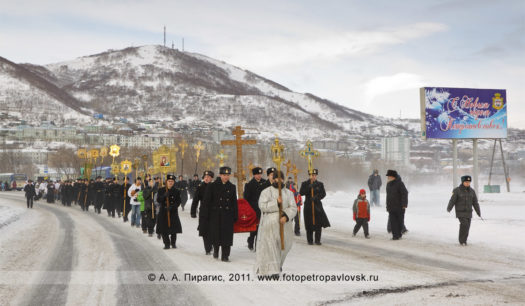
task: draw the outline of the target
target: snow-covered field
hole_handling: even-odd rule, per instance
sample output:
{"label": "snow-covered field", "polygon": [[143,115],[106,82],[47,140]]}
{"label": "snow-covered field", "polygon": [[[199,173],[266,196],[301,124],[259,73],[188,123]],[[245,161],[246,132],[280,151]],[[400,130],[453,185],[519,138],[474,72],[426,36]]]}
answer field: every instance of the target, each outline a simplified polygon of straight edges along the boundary
{"label": "snow-covered field", "polygon": [[[32,301],[39,293],[35,286],[44,282],[54,261],[64,261],[66,258],[54,258],[53,247],[67,240],[60,237],[66,219],[71,218],[73,251],[63,255],[73,257],[69,271],[59,271],[65,280],[56,277],[55,282],[64,282],[67,288],[58,304],[98,304],[103,305],[144,303],[140,296],[131,298],[126,286],[146,289],[141,295],[164,296],[182,299],[178,304],[202,304],[225,305],[385,304],[440,305],[446,303],[488,305],[498,304],[519,305],[525,301],[525,265],[524,261],[525,193],[480,194],[481,211],[485,221],[473,217],[468,247],[458,246],[457,237],[459,224],[453,213],[446,213],[446,207],[453,188],[431,186],[417,187],[409,186],[409,205],[405,219],[409,233],[399,241],[392,241],[386,230],[385,193],[381,194],[382,207],[373,207],[370,225],[371,239],[364,239],[362,231],[355,237],[350,236],[354,225],[350,207],[361,186],[355,186],[344,192],[329,192],[323,203],[333,226],[323,231],[322,246],[306,245],[304,230],[296,239],[283,268],[283,273],[298,279],[281,281],[258,281],[252,271],[256,255],[246,248],[247,234],[236,234],[229,263],[223,263],[205,255],[201,239],[197,235],[197,221],[189,216],[189,202],[181,216],[184,232],[177,240],[177,249],[163,250],[161,241],[143,234],[120,220],[83,212],[77,206],[69,208],[38,202],[33,210],[26,210],[22,193],[0,193],[0,304],[17,304],[21,301]],[[223,277],[223,281],[184,280],[185,273],[200,276]],[[342,275],[349,279],[329,281],[300,281],[301,277],[334,277]],[[366,277],[360,281],[350,279],[362,274]],[[158,299],[148,304],[162,304]],[[180,281],[171,281],[174,274]]]}

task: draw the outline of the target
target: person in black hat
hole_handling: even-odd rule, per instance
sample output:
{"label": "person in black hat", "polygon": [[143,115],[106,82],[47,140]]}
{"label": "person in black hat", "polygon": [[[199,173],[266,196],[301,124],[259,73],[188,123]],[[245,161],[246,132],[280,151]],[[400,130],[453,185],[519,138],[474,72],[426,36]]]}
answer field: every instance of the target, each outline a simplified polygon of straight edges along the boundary
{"label": "person in black hat", "polygon": [[269,167],[271,168],[267,168],[266,172],[267,174],[267,178],[264,184],[264,188],[270,187],[272,185],[273,181],[274,172],[278,170],[274,167]]}
{"label": "person in black hat", "polygon": [[47,203],[54,203],[55,201],[55,185],[53,182],[49,182],[47,185],[47,192],[46,197]]}
{"label": "person in black hat", "polygon": [[[205,193],[207,188],[212,181],[214,176],[214,172],[206,170],[208,171],[204,171],[203,177],[203,181],[199,185],[196,190],[192,202],[191,211],[190,213],[192,218],[197,218],[197,210],[199,207],[199,215],[198,230],[199,234],[203,239],[204,246],[206,255],[211,255],[212,246],[209,229],[210,223],[210,214],[203,202]],[[200,208],[199,206],[200,201]]]}
{"label": "person in black hat", "polygon": [[161,234],[164,244],[164,249],[176,248],[176,244],[177,234],[182,233],[182,227],[178,213],[178,208],[181,204],[180,192],[175,186],[175,175],[168,174],[166,180],[166,186],[159,189],[157,197],[157,200],[160,205],[159,214],[158,212],[157,229],[158,233]]}
{"label": "person in black hat", "polygon": [[[261,192],[268,186],[267,181],[262,178],[263,169],[259,167],[256,167],[252,169],[253,178],[249,182],[245,184],[243,197],[250,205],[255,212],[258,220],[260,220],[261,213],[258,202]],[[251,231],[247,241],[249,250],[254,250],[254,242],[257,234],[257,230],[252,232]]]}
{"label": "person in black hat", "polygon": [[105,188],[104,184],[101,180],[102,176],[97,176],[94,185],[94,205],[95,211],[98,215],[99,214],[101,213],[101,209],[104,202],[104,198]]}
{"label": "person in black hat", "polygon": [[186,180],[185,181],[182,175],[179,175],[179,182],[178,180],[175,184],[175,187],[179,190],[181,198],[181,206],[183,212],[188,199],[188,184]]}
{"label": "person in black hat", "polygon": [[300,189],[300,195],[305,196],[304,207],[304,222],[307,235],[307,241],[309,245],[313,245],[314,241],[314,231],[315,233],[315,245],[321,245],[321,238],[322,228],[330,227],[330,223],[325,212],[321,201],[326,195],[323,183],[317,180],[318,173],[318,169],[313,169],[309,174],[309,179],[303,182],[302,183]]}
{"label": "person in black hat", "polygon": [[206,209],[209,213],[210,221],[210,225],[209,230],[211,234],[211,241],[214,248],[213,257],[217,259],[219,252],[219,246],[222,249],[221,260],[225,262],[229,262],[230,249],[233,244],[233,230],[234,224],[237,220],[238,214],[236,186],[229,181],[231,173],[231,168],[227,167],[220,167],[220,177],[218,178],[206,188],[204,199]]}
{"label": "person in black hat", "polygon": [[157,214],[155,212],[156,209],[154,204],[155,200],[155,196],[158,192],[158,186],[153,179],[149,175],[145,182],[145,187],[143,191],[144,206],[144,210],[142,216],[142,228],[144,233],[148,233],[149,237],[153,237],[154,227],[155,227]]}
{"label": "person in black hat", "polygon": [[190,195],[190,196],[193,200],[196,190],[202,181],[199,178],[198,174],[194,174],[194,175],[193,179],[189,181],[189,187],[188,191]]}
{"label": "person in black hat", "polygon": [[453,193],[448,205],[447,210],[449,213],[455,206],[456,218],[458,218],[460,223],[459,232],[459,241],[460,245],[466,246],[472,217],[472,210],[474,209],[479,217],[481,217],[480,207],[477,198],[475,190],[470,187],[472,179],[468,175],[461,177],[461,185],[453,190]]}
{"label": "person in black hat", "polygon": [[83,211],[86,211],[87,209],[87,200],[88,186],[88,182],[86,179],[82,179],[81,182],[81,184],[79,186],[79,194],[78,198],[79,200],[79,204]]}
{"label": "person in black hat", "polygon": [[403,234],[405,210],[406,210],[408,203],[408,192],[401,178],[395,170],[388,170],[386,174],[388,182],[386,188],[387,195],[386,198],[386,208],[389,214],[389,220],[393,237],[392,240],[399,240]]}
{"label": "person in black hat", "polygon": [[27,208],[33,208],[33,201],[35,196],[36,198],[36,192],[35,187],[32,180],[28,180],[27,184],[24,187],[25,196],[27,201]]}

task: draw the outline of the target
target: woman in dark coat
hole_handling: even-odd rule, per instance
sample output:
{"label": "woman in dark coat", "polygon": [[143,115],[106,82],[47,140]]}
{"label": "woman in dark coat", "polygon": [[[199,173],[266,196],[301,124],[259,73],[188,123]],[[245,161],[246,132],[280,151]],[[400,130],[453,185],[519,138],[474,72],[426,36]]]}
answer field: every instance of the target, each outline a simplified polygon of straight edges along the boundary
{"label": "woman in dark coat", "polygon": [[164,249],[169,249],[171,244],[171,248],[176,248],[176,237],[178,233],[182,233],[182,228],[178,213],[178,208],[181,204],[180,191],[174,186],[175,178],[173,175],[167,175],[166,187],[159,188],[157,200],[160,205],[157,224],[157,231],[162,237],[165,246]]}

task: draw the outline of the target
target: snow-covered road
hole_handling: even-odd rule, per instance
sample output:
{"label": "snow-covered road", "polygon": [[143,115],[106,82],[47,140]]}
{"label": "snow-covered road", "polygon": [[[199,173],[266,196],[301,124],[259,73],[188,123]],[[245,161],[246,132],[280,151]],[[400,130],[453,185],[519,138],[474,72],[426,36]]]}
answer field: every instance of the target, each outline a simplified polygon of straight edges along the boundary
{"label": "snow-covered road", "polygon": [[[184,231],[177,241],[177,249],[163,250],[161,242],[155,237],[149,237],[121,220],[82,211],[76,205],[69,208],[37,201],[33,210],[26,209],[23,193],[0,193],[0,305],[29,305],[76,305],[80,304],[99,305],[238,305],[368,304],[444,304],[519,304],[525,301],[525,264],[523,231],[525,219],[521,194],[505,195],[503,203],[497,198],[485,197],[481,203],[487,222],[473,220],[469,247],[462,247],[457,244],[457,219],[443,211],[443,201],[438,194],[420,197],[416,192],[412,193],[407,218],[408,235],[399,241],[391,241],[385,230],[386,214],[383,207],[372,209],[371,240],[363,239],[362,232],[351,238],[352,223],[348,204],[354,194],[331,193],[324,202],[333,226],[323,232],[323,246],[308,246],[304,236],[297,237],[283,269],[285,274],[296,278],[278,282],[256,280],[252,272],[255,255],[246,248],[246,234],[236,234],[230,263],[223,263],[205,255],[201,240],[196,231],[198,221],[190,218],[187,210],[180,213]],[[311,275],[317,277],[346,275],[347,280],[315,281],[299,281]],[[209,281],[198,281],[198,277],[210,276]],[[363,274],[365,280],[350,279]],[[185,279],[185,274],[194,275],[194,279]],[[498,235],[512,236],[499,239]]]}

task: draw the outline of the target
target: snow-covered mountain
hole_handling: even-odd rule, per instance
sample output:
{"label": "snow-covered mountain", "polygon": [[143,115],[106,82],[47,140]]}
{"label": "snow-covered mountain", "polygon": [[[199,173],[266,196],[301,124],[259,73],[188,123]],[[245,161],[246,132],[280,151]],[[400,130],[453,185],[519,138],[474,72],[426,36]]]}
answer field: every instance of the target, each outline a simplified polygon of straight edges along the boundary
{"label": "snow-covered mountain", "polygon": [[[82,120],[95,113],[101,113],[106,118],[125,118],[129,121],[150,120],[164,121],[173,127],[185,125],[213,125],[228,128],[239,125],[258,131],[261,138],[273,137],[277,130],[282,138],[341,140],[351,138],[358,138],[364,135],[377,136],[402,134],[408,130],[412,134],[418,129],[417,124],[377,117],[356,111],[310,94],[296,93],[287,88],[253,73],[217,60],[199,54],[180,51],[156,45],[149,45],[102,53],[44,66],[37,66],[28,64],[18,65],[2,59],[0,69],[0,102],[25,108],[30,102],[34,107],[58,111],[58,115],[73,116]],[[31,93],[28,99],[25,92]]]}
{"label": "snow-covered mountain", "polygon": [[[81,106],[81,102],[51,82],[35,73],[23,66],[14,63],[0,57],[0,111],[7,112],[9,116],[22,119],[28,122],[50,121],[54,121],[58,124],[70,124],[86,122],[90,120],[90,116]],[[40,67],[34,66],[35,71]]]}

